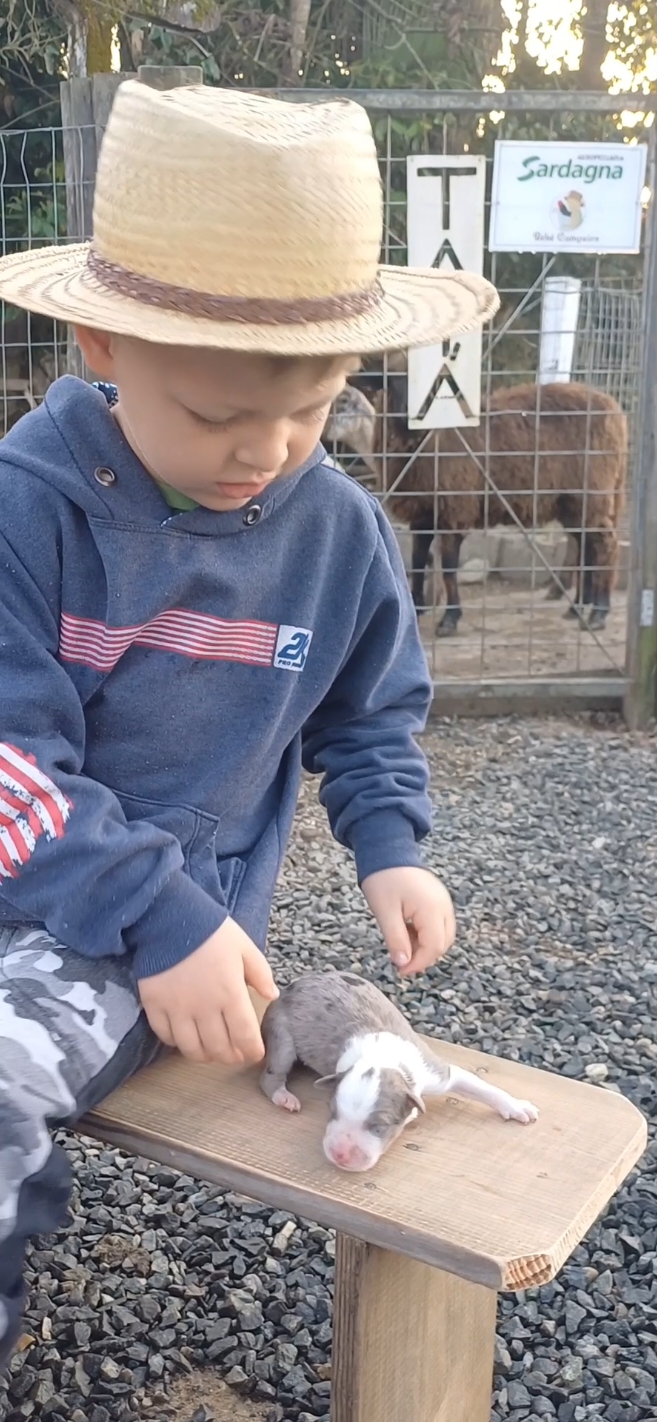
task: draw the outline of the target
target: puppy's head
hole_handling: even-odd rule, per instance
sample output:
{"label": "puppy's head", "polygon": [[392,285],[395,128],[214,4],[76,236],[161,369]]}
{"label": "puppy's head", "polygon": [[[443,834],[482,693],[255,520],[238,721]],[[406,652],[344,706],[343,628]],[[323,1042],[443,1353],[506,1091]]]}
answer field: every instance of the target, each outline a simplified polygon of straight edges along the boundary
{"label": "puppy's head", "polygon": [[331,1105],[331,1115],[323,1140],[324,1152],[331,1163],[347,1171],[365,1171],[371,1169],[400,1134],[405,1126],[425,1110],[424,1103],[406,1074],[397,1068],[387,1068],[371,1065],[359,1061],[345,1073],[333,1079],[337,1082]]}

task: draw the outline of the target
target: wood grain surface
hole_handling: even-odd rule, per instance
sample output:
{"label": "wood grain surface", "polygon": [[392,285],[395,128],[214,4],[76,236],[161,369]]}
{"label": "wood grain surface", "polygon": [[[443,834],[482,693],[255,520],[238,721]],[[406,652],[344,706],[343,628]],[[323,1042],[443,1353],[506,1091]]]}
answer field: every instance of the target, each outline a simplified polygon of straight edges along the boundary
{"label": "wood grain surface", "polygon": [[331,1422],[488,1422],[490,1415],[497,1299],[493,1291],[421,1263],[338,1234],[334,1306],[332,1396]]}
{"label": "wood grain surface", "polygon": [[538,1105],[541,1119],[531,1127],[503,1121],[484,1107],[451,1099],[429,1104],[426,1116],[404,1133],[371,1173],[345,1174],[330,1165],[321,1151],[329,1088],[314,1088],[311,1076],[300,1072],[292,1080],[304,1107],[298,1116],[277,1110],[258,1089],[258,1070],[237,1072],[214,1066],[196,1066],[171,1053],[139,1074],[79,1123],[80,1131],[310,1219],[355,1238],[394,1251],[492,1289],[519,1289],[552,1279],[640,1157],[646,1144],[646,1123],[640,1112],[622,1095],[432,1039],[427,1044],[455,1064],[487,1074],[491,1082]]}

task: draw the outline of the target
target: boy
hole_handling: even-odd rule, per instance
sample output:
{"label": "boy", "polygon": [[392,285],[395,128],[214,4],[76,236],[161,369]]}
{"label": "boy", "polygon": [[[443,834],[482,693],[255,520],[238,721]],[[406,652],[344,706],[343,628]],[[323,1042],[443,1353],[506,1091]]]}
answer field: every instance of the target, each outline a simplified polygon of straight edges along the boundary
{"label": "boy", "polygon": [[400,971],[422,971],[448,950],[455,932],[449,895],[420,862],[417,844],[430,826],[426,764],[412,737],[425,725],[431,688],[396,542],[379,507],[349,479],[325,467],[318,435],[358,353],[434,341],[482,322],[496,307],[495,291],[479,277],[378,268],[383,218],[376,155],[365,112],[351,102],[295,106],[216,89],[158,93],[130,80],[118,92],[98,166],[93,245],[23,252],[0,263],[0,297],[72,323],[89,367],[119,391],[112,409],[101,392],[67,377],[4,440],[0,466],[0,1358],[6,1360],[19,1327],[24,1241],[65,1223],[69,1181],[64,1158],[51,1147],[49,1128],[72,1121],[168,1044],[195,1061],[254,1062],[264,1050],[246,984],[272,1000],[278,993],[263,954],[271,900],[293,815],[301,767],[323,775],[322,794],[335,836],[353,851],[362,889]]}

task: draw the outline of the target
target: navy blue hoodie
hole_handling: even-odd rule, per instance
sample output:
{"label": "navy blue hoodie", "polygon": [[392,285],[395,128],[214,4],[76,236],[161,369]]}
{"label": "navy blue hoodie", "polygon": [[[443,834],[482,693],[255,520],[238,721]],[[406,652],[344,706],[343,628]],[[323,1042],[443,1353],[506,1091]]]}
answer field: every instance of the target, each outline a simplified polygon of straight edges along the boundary
{"label": "navy blue hoodie", "polygon": [[191,954],[230,915],[264,948],[272,894],[292,822],[302,767],[323,775],[321,793],[335,838],[354,852],[360,881],[379,869],[420,863],[417,843],[430,829],[426,763],[412,736],[424,727],[432,691],[396,540],[377,503],[346,476],[325,465],[321,445],[302,469],[276,482],[240,511],[173,511],[125,441],[101,392],[67,376],[53,384],[42,406],[19,421],[0,446],[0,922],[45,925],[55,938],[86,956],[133,955],[137,978],[163,971]]}

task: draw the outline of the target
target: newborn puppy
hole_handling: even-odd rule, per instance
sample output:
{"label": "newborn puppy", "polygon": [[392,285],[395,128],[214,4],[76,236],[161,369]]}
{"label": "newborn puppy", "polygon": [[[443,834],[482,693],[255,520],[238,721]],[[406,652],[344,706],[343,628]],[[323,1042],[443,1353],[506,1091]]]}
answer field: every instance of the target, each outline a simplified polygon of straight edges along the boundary
{"label": "newborn puppy", "polygon": [[280,997],[268,1006],[261,1025],[266,1051],[261,1087],[274,1104],[290,1111],[300,1111],[300,1102],[287,1088],[287,1078],[296,1060],[318,1073],[320,1081],[335,1082],[330,1119],[322,1142],[328,1160],[345,1170],[362,1171],[372,1168],[408,1123],[425,1111],[424,1098],[451,1094],[487,1104],[503,1117],[527,1124],[536,1120],[539,1112],[530,1102],[520,1101],[469,1072],[443,1062],[428,1049],[397,1008],[375,986],[352,973],[331,971],[307,973],[282,990]]}

